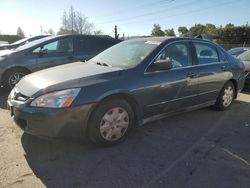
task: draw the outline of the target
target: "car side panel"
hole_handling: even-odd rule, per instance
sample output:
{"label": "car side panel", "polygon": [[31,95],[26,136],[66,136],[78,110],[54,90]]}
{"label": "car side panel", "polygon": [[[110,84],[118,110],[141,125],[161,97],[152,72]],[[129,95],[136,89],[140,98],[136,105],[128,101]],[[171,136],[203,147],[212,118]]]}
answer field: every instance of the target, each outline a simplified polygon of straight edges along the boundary
{"label": "car side panel", "polygon": [[216,100],[222,87],[223,87],[225,83],[233,77],[233,75],[230,69],[230,63],[226,62],[220,62],[222,63],[216,63],[198,66],[198,70],[199,74],[198,79],[199,80],[198,95],[199,95],[198,100],[202,102]]}

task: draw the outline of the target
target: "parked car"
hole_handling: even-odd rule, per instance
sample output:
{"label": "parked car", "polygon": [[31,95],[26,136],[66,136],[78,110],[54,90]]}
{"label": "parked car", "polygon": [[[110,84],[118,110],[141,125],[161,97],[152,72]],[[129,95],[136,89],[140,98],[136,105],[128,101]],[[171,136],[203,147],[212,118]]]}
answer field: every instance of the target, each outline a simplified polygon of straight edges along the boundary
{"label": "parked car", "polygon": [[42,38],[22,46],[21,46],[14,50],[8,50],[0,51],[0,83],[6,88],[13,88],[16,83],[24,76],[32,72],[51,67],[64,64],[71,63],[77,61],[84,61],[89,59],[120,41],[116,40],[111,37],[107,36],[75,35],[64,35],[62,36],[53,36]]}
{"label": "parked car", "polygon": [[245,66],[245,70],[249,72],[250,70],[250,49],[237,56],[237,58],[238,58],[242,61]]}
{"label": "parked car", "polygon": [[33,41],[46,37],[51,36],[49,35],[39,35],[35,36],[28,38],[21,39],[13,43],[9,44],[8,43],[6,44],[0,45],[0,50],[11,49],[13,49],[18,48],[18,47]]}
{"label": "parked car", "polygon": [[232,55],[233,56],[237,57],[241,54],[246,51],[249,51],[250,49],[249,47],[235,47],[237,48],[233,48],[229,50],[228,49],[228,53]]}
{"label": "parked car", "polygon": [[214,43],[201,39],[154,37],[133,39],[122,42],[106,50],[93,58],[86,63],[78,62],[40,71],[24,77],[11,92],[8,98],[8,107],[16,123],[26,132],[30,134],[49,137],[63,137],[67,136],[80,137],[88,137],[95,143],[106,146],[114,145],[124,140],[135,125],[139,125],[174,114],[213,105],[220,110],[225,110],[229,109],[238,92],[244,87],[244,68],[243,64]]}

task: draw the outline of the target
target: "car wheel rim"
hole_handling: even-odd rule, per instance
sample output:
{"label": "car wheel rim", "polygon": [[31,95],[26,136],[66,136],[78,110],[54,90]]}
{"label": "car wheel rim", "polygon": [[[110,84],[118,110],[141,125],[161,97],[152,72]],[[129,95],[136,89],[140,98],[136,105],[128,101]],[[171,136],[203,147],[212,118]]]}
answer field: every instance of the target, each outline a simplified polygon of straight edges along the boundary
{"label": "car wheel rim", "polygon": [[126,133],[129,126],[129,116],[126,110],[120,107],[116,107],[107,111],[102,118],[100,124],[100,131],[101,135],[105,140],[110,141],[114,141],[118,140]]}
{"label": "car wheel rim", "polygon": [[19,82],[21,78],[25,76],[25,74],[23,73],[13,73],[9,78],[8,82],[10,87],[12,88]]}
{"label": "car wheel rim", "polygon": [[229,87],[225,88],[223,98],[223,105],[226,107],[230,106],[231,102],[232,103],[234,95],[234,91],[232,87],[231,86],[227,86]]}

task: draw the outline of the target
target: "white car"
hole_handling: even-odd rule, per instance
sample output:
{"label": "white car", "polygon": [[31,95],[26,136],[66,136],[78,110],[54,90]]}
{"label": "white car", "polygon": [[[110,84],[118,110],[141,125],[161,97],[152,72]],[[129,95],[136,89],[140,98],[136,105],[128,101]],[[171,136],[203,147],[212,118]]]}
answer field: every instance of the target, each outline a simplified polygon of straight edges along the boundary
{"label": "white car", "polygon": [[244,63],[246,71],[250,72],[250,50],[248,50],[244,52],[238,56],[236,57],[239,58]]}
{"label": "white car", "polygon": [[236,47],[238,48],[233,48],[228,51],[228,53],[235,57],[239,59],[244,63],[246,71],[250,72],[250,47]]}

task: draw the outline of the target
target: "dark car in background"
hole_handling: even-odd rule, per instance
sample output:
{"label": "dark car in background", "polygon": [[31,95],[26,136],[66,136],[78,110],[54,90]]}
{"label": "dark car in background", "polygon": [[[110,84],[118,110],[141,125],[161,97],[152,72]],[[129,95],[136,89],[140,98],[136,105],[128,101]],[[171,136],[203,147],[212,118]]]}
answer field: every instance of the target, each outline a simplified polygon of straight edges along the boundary
{"label": "dark car in background", "polygon": [[87,136],[95,143],[108,146],[118,143],[124,140],[132,128],[137,124],[141,125],[154,120],[178,113],[213,105],[219,110],[225,110],[229,109],[234,99],[244,86],[244,65],[238,60],[229,55],[225,50],[213,43],[202,39],[180,38],[152,37],[127,40],[116,45],[106,50],[85,63],[81,62],[59,66],[34,73],[24,77],[12,90],[8,98],[8,107],[16,123],[26,132],[30,134],[49,137],[82,137]]}
{"label": "dark car in background", "polygon": [[0,45],[0,50],[11,49],[13,49],[18,48],[18,47],[33,41],[46,37],[51,36],[49,35],[36,35],[38,36],[29,37],[31,38],[26,38],[22,39],[10,44],[4,44]]}
{"label": "dark car in background", "polygon": [[71,63],[77,61],[84,61],[88,60],[104,50],[116,44],[120,41],[113,38],[109,36],[87,35],[63,35],[61,36],[52,36],[43,38],[21,46],[14,50],[8,50],[0,51],[0,83],[6,88],[11,88],[24,76],[32,72],[63,64]]}

